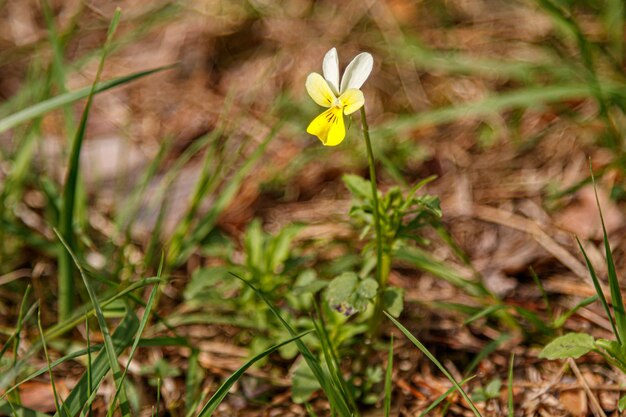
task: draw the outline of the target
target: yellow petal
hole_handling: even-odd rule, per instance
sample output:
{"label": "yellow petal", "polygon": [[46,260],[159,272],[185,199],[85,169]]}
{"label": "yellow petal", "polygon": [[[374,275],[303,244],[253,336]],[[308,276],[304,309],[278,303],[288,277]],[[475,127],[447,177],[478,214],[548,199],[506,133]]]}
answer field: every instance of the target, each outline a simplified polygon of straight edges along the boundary
{"label": "yellow petal", "polygon": [[318,137],[325,146],[335,146],[342,142],[345,137],[345,128],[342,111],[338,107],[333,107],[320,114],[311,122],[307,128],[307,132]]}
{"label": "yellow petal", "polygon": [[320,74],[316,73],[311,73],[307,78],[305,85],[308,93],[315,102],[319,105],[325,107],[330,107],[333,103],[336,98],[330,87],[324,78]]}
{"label": "yellow petal", "polygon": [[356,89],[348,89],[339,97],[344,107],[344,114],[348,115],[360,109],[364,104],[364,95],[360,90]]}

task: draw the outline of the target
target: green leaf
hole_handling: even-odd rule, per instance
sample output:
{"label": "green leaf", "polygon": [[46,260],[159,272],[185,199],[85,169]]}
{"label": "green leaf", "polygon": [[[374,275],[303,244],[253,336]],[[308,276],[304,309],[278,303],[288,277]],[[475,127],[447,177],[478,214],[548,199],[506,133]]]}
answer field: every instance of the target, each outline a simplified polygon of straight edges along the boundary
{"label": "green leaf", "polygon": [[357,175],[352,174],[348,174],[341,177],[344,183],[348,189],[352,194],[354,198],[361,200],[370,201],[372,198],[372,191],[370,182]]}
{"label": "green leaf", "polygon": [[315,270],[309,270],[304,271],[299,274],[295,282],[295,284],[292,290],[292,294],[296,295],[311,294],[315,294],[323,289],[328,285],[328,281],[323,280],[319,279]]}
{"label": "green leaf", "polygon": [[384,290],[383,294],[383,298],[384,308],[389,314],[396,318],[399,317],[403,310],[404,304],[404,291],[402,288],[394,287],[389,287]]}
{"label": "green leaf", "polygon": [[352,302],[355,308],[359,311],[363,311],[366,309],[369,302],[371,300],[375,297],[378,289],[379,284],[375,280],[371,278],[366,278],[360,282],[357,286],[356,290],[352,298]]}
{"label": "green leaf", "polygon": [[555,359],[561,359],[572,358],[576,359],[591,351],[595,348],[594,338],[588,334],[582,333],[570,333],[557,338],[544,347],[539,356],[540,358]]}
{"label": "green leaf", "polygon": [[292,400],[297,404],[305,403],[315,391],[319,390],[321,387],[315,376],[308,365],[306,361],[301,361],[297,367],[292,377]]}
{"label": "green leaf", "polygon": [[619,411],[622,412],[625,410],[626,410],[626,394],[619,399],[618,406]]}
{"label": "green leaf", "polygon": [[358,276],[352,272],[345,272],[332,280],[328,286],[326,295],[327,301],[331,307],[336,308],[341,312],[343,308],[347,308],[351,297],[354,291],[358,281]]}
{"label": "green leaf", "polygon": [[293,240],[302,229],[302,225],[291,225],[282,229],[276,236],[271,238],[269,244],[267,261],[270,261],[266,272],[273,273],[278,273],[280,268],[289,257],[292,246],[291,244]]}
{"label": "green leaf", "polygon": [[326,294],[327,300],[330,306],[347,315],[351,315],[355,311],[361,312],[365,310],[370,300],[375,297],[378,289],[378,284],[373,278],[367,278],[363,280],[359,280],[358,276],[352,272],[345,272],[331,281]]}

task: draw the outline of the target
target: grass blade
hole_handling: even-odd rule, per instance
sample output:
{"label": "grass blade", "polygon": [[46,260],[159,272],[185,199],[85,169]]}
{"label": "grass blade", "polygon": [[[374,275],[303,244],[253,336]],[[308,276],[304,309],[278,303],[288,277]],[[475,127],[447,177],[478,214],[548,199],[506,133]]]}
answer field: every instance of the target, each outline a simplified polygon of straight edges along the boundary
{"label": "grass blade", "polygon": [[[109,409],[107,413],[107,417],[111,417],[115,408],[116,399],[122,394],[123,385],[130,365],[140,341],[143,332],[151,315],[150,313],[157,293],[159,288],[159,281],[153,287],[147,302],[139,328],[135,335],[135,339],[131,348],[124,371],[119,380],[113,399],[110,404]],[[160,281],[163,268],[163,257],[157,274],[157,277]],[[121,406],[123,417],[130,416],[130,410],[127,410],[128,414],[124,414],[125,409]]]}
{"label": "grass blade", "polygon": [[384,313],[420,351],[432,361],[437,367],[451,382],[465,400],[475,416],[480,417],[482,416],[467,394],[455,379],[435,357],[428,350],[424,345],[420,342],[399,322],[392,316],[385,311]]}
{"label": "grass blade", "polygon": [[[419,127],[447,123],[462,119],[480,118],[515,108],[521,108],[536,107],[546,103],[557,102],[562,102],[566,100],[591,97],[596,97],[594,92],[587,84],[577,84],[573,85],[563,85],[532,87],[515,91],[489,96],[479,101],[465,103],[439,108],[413,115],[400,117],[383,125],[376,129],[376,134],[384,136],[396,135],[399,130],[414,129]],[[606,84],[607,95],[619,92],[616,88]]]}
{"label": "grass blade", "polygon": [[[91,356],[91,351],[98,351],[102,349],[103,345],[99,344],[100,345],[88,346],[88,348],[79,350],[66,355],[50,363],[50,368],[54,369],[57,366],[67,361],[75,359],[85,355]],[[4,398],[20,386],[29,381],[37,377],[46,373],[48,369],[46,368],[42,368],[32,373],[23,379],[19,382],[13,385],[8,389],[0,396],[0,400]],[[87,369],[89,372],[89,365]]]}
{"label": "grass blade", "polygon": [[68,252],[74,264],[78,269],[84,284],[95,310],[96,316],[104,341],[105,351],[111,368],[113,372],[113,376],[116,383],[116,389],[121,390],[120,397],[120,406],[122,410],[122,414],[126,413],[130,414],[129,407],[126,398],[123,385],[120,383],[121,377],[121,371],[117,359],[117,354],[101,307],[94,290],[76,256],[58,231],[54,229],[55,232],[65,248]]}
{"label": "grass blade", "polygon": [[340,369],[340,364],[338,356],[333,346],[325,326],[321,312],[318,303],[314,300],[315,309],[320,321],[312,320],[321,344],[322,350],[331,379],[338,392],[342,395],[343,400],[353,408],[351,409],[357,409],[356,403],[346,382]]}
{"label": "grass blade", "polygon": [[471,295],[479,297],[491,296],[488,290],[478,281],[472,281],[462,276],[451,267],[437,260],[425,251],[415,247],[408,247],[398,250],[395,254],[395,259],[401,260],[409,263],[424,271],[447,281]]}
{"label": "grass blade", "polygon": [[226,396],[233,385],[245,372],[249,368],[255,363],[261,359],[269,355],[284,346],[295,341],[312,332],[312,330],[299,334],[289,339],[271,347],[255,356],[249,360],[226,380],[218,389],[204,406],[198,415],[198,417],[210,417],[222,401]]}
{"label": "grass blade", "polygon": [[[93,390],[90,395],[88,388],[89,384],[88,379],[88,374],[84,374],[70,393],[64,403],[64,407],[68,410],[70,416],[75,416],[88,404],[92,398],[95,399],[97,389],[110,369],[109,353],[105,351],[101,351],[95,358],[92,363],[91,370],[91,377],[93,386]],[[110,338],[114,349],[114,355],[117,356],[129,345],[138,328],[139,323],[135,314],[129,310]],[[61,417],[58,414],[54,417]]]}
{"label": "grass blade", "polygon": [[598,300],[598,295],[593,295],[595,296],[588,297],[584,299],[578,303],[573,307],[567,311],[558,316],[553,322],[552,327],[557,329],[563,326],[568,319],[580,309],[589,305]]}
{"label": "grass blade", "polygon": [[193,232],[184,240],[184,244],[179,251],[168,253],[168,260],[167,265],[177,265],[184,261],[195,248],[196,245],[204,239],[212,231],[219,216],[232,200],[239,189],[241,184],[258,160],[264,153],[267,146],[274,138],[280,127],[280,123],[273,127],[263,141],[238,170],[220,193],[210,210],[199,220]]}
{"label": "grass blade", "polygon": [[193,348],[188,362],[185,385],[185,416],[192,417],[200,402],[202,394],[201,391],[203,376],[203,370],[199,363],[199,355],[200,351],[196,348]]}
{"label": "grass blade", "polygon": [[[75,206],[78,188],[78,177],[80,166],[80,155],[86,131],[88,119],[96,87],[103,69],[107,53],[121,16],[120,8],[117,8],[111,21],[95,77],[84,108],[79,125],[72,142],[67,171],[65,178],[60,224],[60,231],[69,249],[74,249],[74,218]],[[75,301],[74,276],[74,269],[70,255],[65,251],[61,251],[59,258],[58,291],[59,303],[59,321],[63,320],[69,317],[72,313]]]}
{"label": "grass blade", "polygon": [[391,409],[392,387],[393,361],[393,334],[391,337],[389,344],[388,360],[387,365],[385,377],[384,390],[385,395],[384,402],[384,413],[385,417],[390,417]]}
{"label": "grass blade", "polygon": [[43,329],[41,325],[41,311],[39,308],[38,313],[37,322],[40,334],[42,344],[46,361],[47,367],[48,372],[53,393],[55,407],[57,414],[61,414],[60,410],[60,406],[59,397],[56,388],[52,371],[50,359],[48,354],[47,345],[44,335]]}
{"label": "grass blade", "polygon": [[[92,362],[90,338],[89,323],[88,317],[85,316],[86,337],[87,349],[87,368],[86,372],[87,382],[87,392],[90,397],[94,391],[93,389],[92,368]],[[88,404],[89,416],[93,416],[92,402]]]}
{"label": "grass blade", "polygon": [[510,359],[508,374],[508,417],[514,417],[514,413],[513,382],[514,358],[515,356],[512,352]]}
{"label": "grass blade", "polygon": [[475,321],[483,317],[488,316],[500,310],[508,308],[508,306],[501,304],[495,304],[497,305],[489,306],[482,310],[465,320],[463,324],[466,325],[470,324]]}
{"label": "grass blade", "polygon": [[616,339],[626,342],[626,314],[622,297],[621,290],[618,279],[610,245],[601,208],[593,175],[593,171],[591,170],[596,202],[600,217],[603,234],[603,240],[605,249],[605,253],[607,265],[609,286],[611,295],[611,299],[617,330],[619,333]]}
{"label": "grass blade", "polygon": [[[87,97],[91,91],[91,87],[85,87],[78,90],[59,95],[26,108],[10,115],[0,120],[0,134],[20,124],[76,101]],[[94,95],[149,75],[173,68],[175,64],[168,65],[138,72],[110,80],[101,82],[96,85],[93,93]]]}
{"label": "grass blade", "polygon": [[[427,415],[431,411],[446,399],[456,388],[455,386],[452,386],[431,403],[422,413],[420,413],[419,417],[423,417]],[[468,382],[475,378],[475,375],[470,377],[466,378],[459,383],[459,385],[464,385]]]}
{"label": "grass blade", "polygon": [[13,404],[7,401],[2,400],[0,403],[0,414],[4,416],[25,417],[51,417],[47,414],[42,412],[36,411],[18,404]]}
{"label": "grass blade", "polygon": [[614,334],[621,345],[621,340],[620,335],[616,328],[615,323],[600,283],[597,277],[595,270],[588,257],[586,252],[577,236],[576,240],[585,260],[588,270],[592,279],[593,284],[597,294],[604,309],[608,319],[609,320]]}

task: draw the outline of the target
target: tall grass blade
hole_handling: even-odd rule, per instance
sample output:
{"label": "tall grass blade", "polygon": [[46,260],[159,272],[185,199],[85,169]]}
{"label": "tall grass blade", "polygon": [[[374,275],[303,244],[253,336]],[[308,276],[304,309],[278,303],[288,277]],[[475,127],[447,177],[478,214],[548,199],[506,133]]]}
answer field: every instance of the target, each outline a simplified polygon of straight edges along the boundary
{"label": "tall grass blade", "polygon": [[391,410],[392,390],[393,361],[393,342],[394,342],[392,334],[389,343],[389,349],[385,376],[384,391],[385,396],[384,401],[384,413],[385,417],[390,417]]}
{"label": "tall grass blade", "polygon": [[60,408],[59,397],[56,388],[52,371],[50,359],[48,354],[47,345],[44,335],[43,329],[41,325],[41,311],[39,308],[38,313],[37,322],[40,334],[42,344],[46,361],[48,372],[53,393],[54,400],[56,412],[60,415]]}
{"label": "tall grass blade", "polygon": [[[548,103],[560,102],[579,98],[594,97],[594,93],[587,84],[575,84],[573,85],[556,85],[536,87],[530,87],[510,92],[489,96],[479,101],[464,103],[423,112],[416,115],[403,116],[379,126],[376,130],[376,135],[390,136],[397,134],[399,130],[409,129],[452,122],[463,119],[479,118],[499,113],[503,111],[518,108],[536,107]],[[623,94],[619,87],[607,83],[604,87],[608,94]]]}
{"label": "tall grass blade", "polygon": [[[66,93],[66,69],[63,60],[63,43],[57,31],[52,10],[48,0],[41,1],[44,18],[48,32],[48,36],[52,47],[53,57],[51,72],[55,83],[61,93]],[[66,131],[70,132],[74,131],[74,119],[71,106],[66,104],[63,109]]]}
{"label": "tall grass blade", "polygon": [[[92,358],[91,351],[92,349],[90,339],[89,319],[85,315],[85,326],[87,349],[87,367],[86,371],[87,383],[87,393],[90,397],[94,391],[93,389],[92,368]],[[93,416],[93,409],[91,401],[88,406],[89,416]]]}
{"label": "tall grass blade", "polygon": [[594,268],[589,259],[586,252],[577,236],[576,240],[581,251],[583,255],[595,289],[598,296],[607,316],[614,334],[619,343],[622,344],[620,334],[617,329],[611,312],[600,283]]}
{"label": "tall grass blade", "polygon": [[467,394],[455,379],[435,357],[428,350],[424,345],[420,342],[399,322],[392,316],[386,312],[384,312],[385,314],[402,332],[424,355],[428,357],[451,382],[460,394],[465,400],[475,416],[480,417],[482,416]]}
{"label": "tall grass blade", "polygon": [[[108,351],[101,351],[92,362],[91,370],[92,390],[90,396],[88,378],[86,372],[81,378],[65,400],[64,405],[69,412],[69,416],[75,416],[95,398],[98,388],[111,368]],[[112,335],[111,339],[116,357],[129,345],[139,326],[139,322],[135,314],[129,310]],[[55,417],[68,417],[61,415],[55,414]]]}
{"label": "tall grass blade", "polygon": [[354,398],[341,372],[339,359],[325,326],[321,312],[318,304],[314,299],[314,305],[319,321],[312,320],[322,347],[322,350],[327,367],[330,373],[331,380],[339,393],[342,395],[344,401],[351,406],[353,410],[358,409]]}
{"label": "tall grass blade", "polygon": [[222,401],[226,396],[233,385],[245,372],[249,368],[255,363],[284,346],[298,340],[307,334],[311,333],[313,331],[307,331],[271,347],[253,357],[249,360],[229,377],[218,389],[204,406],[198,415],[198,417],[210,417]]}
{"label": "tall grass blade", "polygon": [[514,411],[513,384],[513,380],[514,360],[515,356],[512,352],[510,359],[508,374],[508,417],[514,417]]}
{"label": "tall grass blade", "polygon": [[[0,120],[0,133],[3,133],[12,128],[49,112],[89,96],[91,92],[91,87],[85,87],[78,90],[59,95],[33,105],[10,115]],[[121,85],[126,84],[137,79],[166,70],[173,68],[175,64],[159,67],[153,69],[141,71],[114,79],[101,82],[96,85],[93,94],[97,94]]]}
{"label": "tall grass blade", "polygon": [[199,349],[193,348],[188,362],[185,385],[185,416],[190,417],[192,416],[200,403],[202,394],[201,391],[203,376],[203,371],[199,363]]}
{"label": "tall grass blade", "polygon": [[607,265],[609,286],[611,295],[611,301],[613,308],[618,335],[618,340],[626,342],[626,313],[623,302],[621,290],[618,278],[606,229],[602,211],[595,185],[595,180],[592,172],[592,177],[596,202],[600,217],[603,234],[603,240],[605,249],[605,253]]}
{"label": "tall grass blade", "polygon": [[[109,46],[118,25],[121,15],[120,9],[118,7],[111,21],[97,71],[83,111],[79,125],[71,145],[69,160],[64,186],[61,216],[59,229],[69,249],[74,249],[74,221],[75,203],[78,187],[78,177],[80,165],[80,155],[86,131],[87,123],[96,87],[103,69]],[[58,291],[59,303],[59,322],[71,316],[75,301],[74,276],[74,269],[69,252],[61,251],[59,257]]]}
{"label": "tall grass blade", "polygon": [[116,384],[116,389],[120,391],[120,407],[123,415],[130,414],[129,406],[127,401],[123,384],[121,384],[121,371],[117,359],[117,355],[103,312],[96,295],[86,274],[71,248],[58,231],[54,229],[55,232],[70,256],[78,270],[95,310],[96,317],[103,337],[105,349],[108,359],[110,368],[113,372],[113,376]]}
{"label": "tall grass blade", "polygon": [[[134,341],[130,351],[124,371],[119,380],[118,385],[113,398],[111,402],[107,413],[107,417],[112,417],[116,401],[120,395],[123,395],[122,391],[124,382],[129,368],[138,346],[141,339],[141,337],[151,315],[151,311],[157,293],[159,288],[159,281],[153,287],[147,302],[139,328],[136,333]],[[160,266],[156,277],[160,280],[163,269],[163,265],[164,257],[162,257]],[[124,414],[125,409],[121,406],[122,412],[122,416],[126,417],[130,416],[130,410],[127,410],[128,414]]]}

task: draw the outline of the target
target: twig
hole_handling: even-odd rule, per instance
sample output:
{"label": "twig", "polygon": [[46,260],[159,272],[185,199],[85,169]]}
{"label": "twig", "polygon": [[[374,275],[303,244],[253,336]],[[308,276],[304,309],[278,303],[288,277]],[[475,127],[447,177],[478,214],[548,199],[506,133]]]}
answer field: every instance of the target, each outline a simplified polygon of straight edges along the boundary
{"label": "twig", "polygon": [[573,359],[569,358],[568,363],[572,369],[579,381],[592,404],[594,409],[594,415],[597,417],[607,417],[600,404],[598,400],[591,390],[587,382],[577,366]]}

